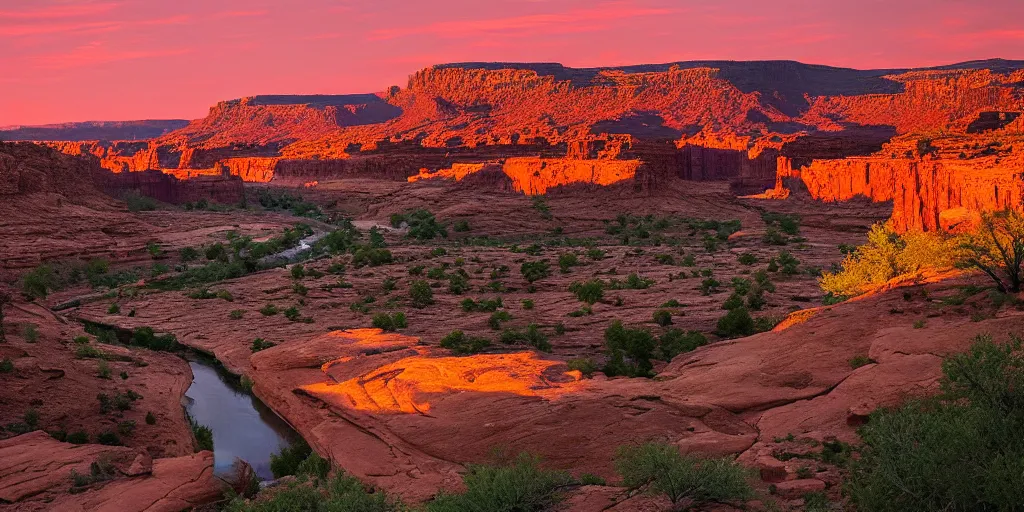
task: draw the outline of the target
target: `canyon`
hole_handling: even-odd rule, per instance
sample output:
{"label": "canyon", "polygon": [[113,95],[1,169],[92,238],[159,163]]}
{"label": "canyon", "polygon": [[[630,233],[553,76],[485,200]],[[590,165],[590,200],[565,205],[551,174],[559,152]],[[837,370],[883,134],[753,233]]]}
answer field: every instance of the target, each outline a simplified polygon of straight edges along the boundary
{"label": "canyon", "polygon": [[186,180],[239,175],[245,182],[291,185],[351,178],[399,180],[462,179],[477,173],[508,176],[477,180],[525,194],[557,192],[560,187],[599,186],[626,180],[642,191],[672,179],[728,182],[736,194],[760,194],[771,188],[779,198],[800,181],[813,199],[835,201],[861,195],[875,201],[893,202],[893,221],[898,229],[936,229],[945,210],[1001,208],[1021,198],[1016,176],[1021,159],[1024,63],[991,59],[926,69],[864,71],[780,61],[754,62],[705,61],[612,68],[574,69],[555,64],[471,63],[438,65],[412,74],[405,88],[394,86],[378,94],[302,96],[255,96],[217,103],[206,117],[146,140],[56,140],[46,143],[67,154],[96,156],[101,166],[118,174],[155,170]]}
{"label": "canyon", "polygon": [[[824,293],[819,279],[840,264],[875,224],[888,222],[894,231],[968,231],[986,210],[1024,208],[1024,61],[987,60],[923,69],[855,70],[797,63],[709,61],[583,69],[554,64],[464,63],[438,65],[413,73],[406,85],[371,94],[253,96],[216,103],[203,119],[54,125],[0,130],[0,149],[0,379],[0,510],[175,510],[222,506],[241,483],[213,470],[235,462],[204,446],[185,403],[197,357],[217,366],[243,400],[259,401],[334,469],[418,508],[465,489],[467,472],[507,451],[534,453],[545,466],[572,474],[554,510],[573,512],[671,510],[676,505],[624,484],[615,463],[619,448],[654,440],[700,458],[723,457],[747,467],[756,499],[707,505],[694,510],[813,510],[813,499],[849,507],[844,485],[852,470],[828,450],[855,451],[873,411],[937,393],[945,358],[965,351],[980,334],[1004,340],[1024,327],[1020,293],[1000,295],[978,273],[929,268],[891,280],[849,300]],[[648,334],[658,349],[646,374],[615,374],[610,334],[617,323]],[[147,328],[176,340],[168,352],[134,341]],[[738,300],[751,325],[733,333],[724,322]],[[267,483],[253,503],[292,485],[286,476]],[[483,345],[470,353],[450,341],[456,332]],[[136,397],[115,412],[102,397]],[[664,345],[675,335],[694,344],[674,351]],[[590,301],[579,290],[589,283],[602,293]]]}

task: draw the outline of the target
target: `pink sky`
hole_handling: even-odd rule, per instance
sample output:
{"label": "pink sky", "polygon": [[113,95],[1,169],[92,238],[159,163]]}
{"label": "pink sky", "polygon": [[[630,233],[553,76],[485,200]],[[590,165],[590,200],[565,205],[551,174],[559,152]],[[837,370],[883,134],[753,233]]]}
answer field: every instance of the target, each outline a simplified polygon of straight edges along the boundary
{"label": "pink sky", "polygon": [[37,0],[0,0],[0,125],[49,123],[67,121],[202,117],[214,102],[248,95],[375,92],[394,84],[405,86],[408,75],[430,64],[465,61],[543,61],[581,67],[712,59],[781,59],[860,68],[929,66],[994,57],[1024,60],[1024,1],[1016,0],[439,0]]}

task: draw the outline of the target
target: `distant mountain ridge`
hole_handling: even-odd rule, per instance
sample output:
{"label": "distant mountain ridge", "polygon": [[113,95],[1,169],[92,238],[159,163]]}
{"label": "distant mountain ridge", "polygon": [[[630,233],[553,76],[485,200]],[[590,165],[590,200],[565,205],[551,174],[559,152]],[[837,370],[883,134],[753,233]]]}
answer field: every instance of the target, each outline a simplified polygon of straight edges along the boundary
{"label": "distant mountain ridge", "polygon": [[166,120],[97,121],[72,122],[37,125],[13,125],[0,127],[0,140],[15,141],[46,140],[80,141],[103,140],[138,140],[154,138],[187,125],[189,121],[180,119]]}

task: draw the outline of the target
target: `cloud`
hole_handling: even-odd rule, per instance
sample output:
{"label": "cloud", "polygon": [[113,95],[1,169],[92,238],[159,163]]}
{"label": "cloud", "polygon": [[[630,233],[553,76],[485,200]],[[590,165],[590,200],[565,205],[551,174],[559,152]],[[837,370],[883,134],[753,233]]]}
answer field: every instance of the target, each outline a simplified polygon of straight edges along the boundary
{"label": "cloud", "polygon": [[47,69],[65,69],[94,66],[102,64],[132,60],[174,56],[190,53],[192,49],[186,48],[147,50],[133,50],[111,49],[100,42],[93,42],[88,44],[80,46],[69,52],[43,55],[31,58],[39,67]]}
{"label": "cloud", "polygon": [[270,12],[266,10],[250,10],[248,11],[227,11],[215,13],[210,16],[211,19],[236,18],[239,17],[259,17],[267,15]]}
{"label": "cloud", "polygon": [[647,16],[663,15],[678,12],[674,9],[638,7],[628,2],[610,2],[587,8],[575,9],[559,13],[535,14],[510,17],[472,20],[443,21],[419,26],[375,30],[370,34],[373,40],[393,39],[417,35],[431,35],[458,38],[475,37],[495,33],[506,33],[511,32],[524,33],[541,31],[557,34],[597,30],[605,28],[604,22]]}
{"label": "cloud", "polygon": [[121,4],[110,2],[104,3],[69,4],[57,5],[53,5],[39,8],[20,11],[16,10],[8,10],[0,11],[0,19],[49,19],[87,16],[111,10]]}
{"label": "cloud", "polygon": [[97,22],[54,22],[38,24],[37,23],[21,24],[0,25],[0,36],[9,36],[14,37],[40,35],[62,33],[86,33],[107,32],[117,30],[122,26],[119,22],[99,21]]}

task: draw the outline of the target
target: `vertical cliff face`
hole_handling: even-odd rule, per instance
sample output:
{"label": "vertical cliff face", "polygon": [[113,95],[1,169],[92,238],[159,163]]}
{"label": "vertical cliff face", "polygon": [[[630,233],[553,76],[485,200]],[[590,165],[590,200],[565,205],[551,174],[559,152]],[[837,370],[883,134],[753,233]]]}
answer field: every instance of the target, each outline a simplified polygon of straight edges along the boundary
{"label": "vertical cliff face", "polygon": [[1009,208],[1021,208],[1024,203],[1024,152],[1004,156],[991,156],[967,160],[935,159],[895,159],[884,157],[865,157],[837,160],[816,160],[802,168],[793,168],[789,159],[780,160],[779,185],[795,192],[805,192],[813,199],[831,202],[864,197],[877,202],[893,201],[892,226],[899,231],[914,229],[933,230],[950,227],[947,218],[963,218],[964,213]]}

